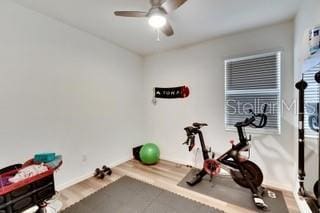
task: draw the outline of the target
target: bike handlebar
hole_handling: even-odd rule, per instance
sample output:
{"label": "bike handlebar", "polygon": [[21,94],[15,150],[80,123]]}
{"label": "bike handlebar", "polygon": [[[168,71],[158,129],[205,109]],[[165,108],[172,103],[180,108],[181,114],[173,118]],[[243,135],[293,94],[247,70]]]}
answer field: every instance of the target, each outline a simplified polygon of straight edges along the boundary
{"label": "bike handlebar", "polygon": [[187,136],[187,140],[182,144],[184,145],[188,145],[189,152],[192,150],[195,145],[195,136],[192,132],[192,134],[187,134],[188,138]]}
{"label": "bike handlebar", "polygon": [[196,122],[192,124],[192,126],[185,127],[184,130],[186,131],[187,135],[187,139],[183,144],[188,146],[189,151],[190,151],[194,148],[195,144],[195,135],[199,133],[200,129],[205,126],[209,126],[205,123],[198,123]]}
{"label": "bike handlebar", "polygon": [[[243,127],[250,126],[254,128],[262,128],[266,126],[267,122],[267,117],[265,113],[266,113],[267,108],[267,104],[265,104],[263,109],[262,113],[256,114],[250,109],[249,111],[252,115],[252,117],[248,118],[247,117],[244,121],[236,123],[235,126],[238,127]],[[260,121],[257,123],[254,122],[258,119],[256,118],[260,118]]]}
{"label": "bike handlebar", "polygon": [[[262,113],[256,114],[251,110],[248,111],[253,115],[249,118],[246,118],[244,121],[236,123],[235,126],[236,127],[243,127],[250,126],[254,128],[262,128],[266,126],[267,122],[267,117],[265,113],[266,113],[267,108],[267,104],[265,104],[263,109]],[[201,128],[205,126],[209,126],[205,123],[192,123],[194,124],[183,129],[186,131],[187,135],[187,140],[182,144],[188,145],[189,147],[189,151],[191,151],[195,145],[195,135],[199,133]],[[258,119],[256,118],[260,118],[260,121],[257,123],[254,122]]]}

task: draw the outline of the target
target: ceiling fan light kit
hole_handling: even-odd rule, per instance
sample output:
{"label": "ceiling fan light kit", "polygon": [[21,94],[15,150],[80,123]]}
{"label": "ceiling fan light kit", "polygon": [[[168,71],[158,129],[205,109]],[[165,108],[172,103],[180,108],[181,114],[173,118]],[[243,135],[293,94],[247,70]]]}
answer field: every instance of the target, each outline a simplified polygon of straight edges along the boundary
{"label": "ceiling fan light kit", "polygon": [[167,36],[172,36],[174,33],[172,26],[170,24],[167,19],[167,14],[170,13],[178,8],[186,2],[188,0],[150,0],[151,5],[151,9],[147,12],[135,11],[116,11],[113,13],[117,16],[130,17],[145,17],[149,18],[148,22],[151,27],[156,28],[158,32],[161,31]]}
{"label": "ceiling fan light kit", "polygon": [[155,14],[156,15],[151,15],[148,22],[150,26],[156,29],[162,28],[167,22],[166,16],[165,18],[163,15]]}

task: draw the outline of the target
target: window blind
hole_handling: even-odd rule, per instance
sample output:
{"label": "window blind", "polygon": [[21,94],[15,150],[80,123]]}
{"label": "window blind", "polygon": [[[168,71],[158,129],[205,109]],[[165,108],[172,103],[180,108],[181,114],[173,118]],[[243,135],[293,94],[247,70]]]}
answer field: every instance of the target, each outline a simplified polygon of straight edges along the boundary
{"label": "window blind", "polygon": [[273,52],[271,53],[262,54],[239,58],[231,59],[225,61],[225,125],[227,130],[232,129],[235,123],[243,120],[250,115],[249,110],[250,109],[257,113],[261,112],[264,104],[268,104],[267,111],[268,121],[266,127],[258,131],[268,131],[280,133],[280,88],[281,60],[281,52]]}

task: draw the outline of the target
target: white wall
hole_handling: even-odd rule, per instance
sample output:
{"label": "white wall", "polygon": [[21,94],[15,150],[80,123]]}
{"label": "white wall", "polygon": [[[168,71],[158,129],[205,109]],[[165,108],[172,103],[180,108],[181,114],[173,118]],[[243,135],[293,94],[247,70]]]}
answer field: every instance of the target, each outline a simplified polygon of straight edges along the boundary
{"label": "white wall", "polygon": [[[224,78],[223,61],[227,58],[280,49],[284,51],[284,65],[282,87],[283,99],[289,102],[293,99],[292,91],[295,80],[299,78],[305,52],[303,37],[307,29],[320,24],[320,15],[317,9],[320,5],[319,0],[304,0],[295,22],[295,38],[293,39],[293,24],[289,22],[223,37],[188,47],[146,57],[143,69],[141,58],[110,43],[101,40],[6,0],[1,0],[0,5],[0,24],[1,28],[0,45],[0,139],[2,146],[0,154],[0,167],[29,159],[35,152],[54,151],[64,155],[65,163],[57,175],[57,182],[61,187],[92,172],[95,167],[104,164],[112,165],[127,159],[131,155],[130,150],[132,145],[140,144],[147,140],[154,141],[160,145],[162,158],[184,163],[195,164],[194,153],[189,153],[181,144],[185,139],[183,128],[195,121],[204,121],[210,123],[205,132],[206,142],[220,153],[229,148],[229,139],[237,139],[237,134],[224,131]],[[294,183],[296,167],[296,132],[294,127],[296,120],[294,113],[285,111],[282,120],[282,134],[278,136],[254,135],[252,158],[264,170],[266,183],[288,188]],[[158,100],[156,107],[151,103],[153,86],[174,86],[188,84],[191,89],[190,97],[183,100]],[[317,172],[313,169],[317,154],[310,151],[315,149],[316,143],[312,142],[307,150],[314,155],[308,160],[307,171],[309,175],[307,184],[310,189],[315,179]],[[295,72],[294,80],[292,75],[293,41],[295,56]],[[196,165],[201,166],[200,153],[198,153]],[[144,97],[144,109],[140,104]]]}
{"label": "white wall", "polygon": [[[320,5],[320,0],[303,0],[299,11],[296,17],[295,22],[295,28],[294,51],[294,69],[295,73],[294,77],[295,81],[301,80],[301,74],[303,70],[303,62],[308,54],[308,44],[306,38],[308,31],[312,28],[316,26],[320,26],[320,15],[319,11]],[[306,138],[305,160],[306,166],[306,174],[307,174],[305,182],[306,188],[312,192],[313,185],[318,178],[318,159],[319,155],[318,150],[318,141],[310,138]],[[294,141],[297,141],[297,130],[294,133]],[[295,148],[295,153],[299,152],[297,151],[297,142]],[[295,123],[297,123],[297,115],[295,118]],[[298,96],[297,91],[295,91],[295,96]]]}
{"label": "white wall", "polygon": [[142,59],[138,56],[107,42],[98,39],[86,33],[82,32],[6,0],[0,0],[0,7],[0,130],[1,152],[0,157],[0,168],[8,165],[26,160],[38,152],[54,151],[63,155],[65,164],[57,174],[57,185],[63,186],[92,172],[98,166],[105,165],[114,165],[131,157],[131,144],[140,143],[142,138],[141,125],[142,112],[141,108],[142,98],[140,94],[142,89]]}
{"label": "white wall", "polygon": [[[144,70],[144,89],[145,95],[146,129],[145,133],[148,134],[148,139],[159,144],[162,158],[194,165],[194,154],[188,153],[187,147],[180,145],[186,138],[183,128],[195,121],[207,122],[210,126],[204,129],[205,138],[208,146],[212,146],[219,154],[231,147],[228,141],[232,139],[237,140],[237,134],[233,132],[226,132],[224,128],[224,60],[231,57],[242,56],[274,50],[283,50],[284,68],[282,72],[282,92],[284,101],[291,102],[293,98],[292,90],[293,84],[293,22],[287,22],[280,24],[257,29],[219,38],[196,45],[151,56],[145,59]],[[282,135],[253,135],[251,159],[261,167],[265,175],[265,183],[291,189],[294,179],[294,148],[292,120],[293,112],[284,111],[282,122]],[[164,87],[178,86],[187,84],[191,90],[190,98],[180,100],[158,100],[157,106],[152,104],[152,88],[157,86]],[[199,152],[196,166],[201,166],[201,156]]]}

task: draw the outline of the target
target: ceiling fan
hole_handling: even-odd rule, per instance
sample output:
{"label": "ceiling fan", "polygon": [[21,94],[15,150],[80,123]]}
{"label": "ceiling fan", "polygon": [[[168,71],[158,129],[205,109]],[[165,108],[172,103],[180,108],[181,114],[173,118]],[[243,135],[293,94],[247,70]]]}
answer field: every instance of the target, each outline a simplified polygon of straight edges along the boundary
{"label": "ceiling fan", "polygon": [[130,17],[145,17],[149,18],[149,24],[156,29],[160,30],[167,36],[172,36],[174,33],[174,31],[167,19],[167,14],[172,12],[178,8],[188,0],[150,0],[151,6],[151,7],[148,12],[134,11],[116,11],[113,13],[117,16]]}

